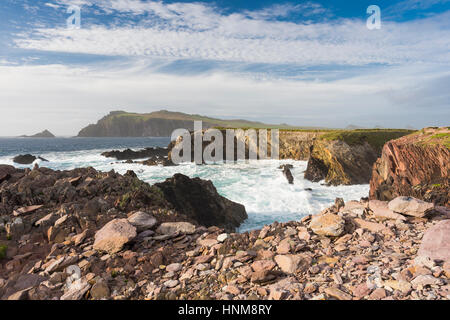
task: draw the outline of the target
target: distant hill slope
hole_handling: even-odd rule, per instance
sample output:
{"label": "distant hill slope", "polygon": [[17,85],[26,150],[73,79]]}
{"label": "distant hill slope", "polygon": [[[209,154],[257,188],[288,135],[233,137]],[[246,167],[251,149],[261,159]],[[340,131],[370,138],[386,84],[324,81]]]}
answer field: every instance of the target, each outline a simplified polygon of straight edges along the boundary
{"label": "distant hill slope", "polygon": [[182,128],[193,130],[193,121],[202,121],[204,130],[211,127],[234,128],[269,128],[292,129],[320,129],[318,128],[302,128],[286,125],[279,125],[267,124],[239,119],[233,120],[227,120],[219,119],[198,115],[193,115],[177,112],[172,112],[163,110],[145,114],[131,113],[123,111],[114,111],[101,119],[95,124],[91,124],[81,130],[78,135],[80,137],[140,137],[145,136],[166,137],[170,136],[175,129]]}
{"label": "distant hill slope", "polygon": [[45,130],[41,132],[30,136],[24,135],[20,136],[22,137],[33,138],[52,138],[56,137],[50,132],[51,131]]}

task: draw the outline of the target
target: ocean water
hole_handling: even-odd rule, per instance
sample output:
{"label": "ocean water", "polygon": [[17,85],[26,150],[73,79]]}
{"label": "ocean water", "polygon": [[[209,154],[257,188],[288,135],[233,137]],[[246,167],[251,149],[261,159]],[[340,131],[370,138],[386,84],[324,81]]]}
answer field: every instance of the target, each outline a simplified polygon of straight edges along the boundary
{"label": "ocean water", "polygon": [[[161,182],[177,173],[181,173],[188,176],[211,180],[220,194],[245,206],[249,217],[240,227],[241,232],[259,228],[274,221],[283,222],[300,219],[306,215],[316,213],[333,204],[336,197],[342,197],[345,201],[354,200],[367,196],[369,191],[369,185],[359,185],[330,187],[305,180],[303,176],[307,166],[307,161],[279,160],[242,161],[236,163],[203,165],[199,166],[189,163],[173,167],[151,166],[145,166],[138,164],[125,164],[111,158],[106,158],[100,155],[104,151],[115,149],[137,149],[154,146],[165,147],[169,144],[169,138],[66,138],[44,139],[16,138],[0,138],[0,164],[8,164],[23,168],[32,166],[15,165],[12,160],[15,155],[28,153],[45,158],[50,162],[35,161],[40,165],[58,170],[69,170],[74,168],[91,166],[102,171],[108,171],[112,169],[122,174],[129,170],[135,171],[139,178],[151,184]],[[278,167],[282,164],[291,164],[295,167],[291,170],[294,177],[294,184],[290,186]],[[305,190],[309,188],[313,191]]]}

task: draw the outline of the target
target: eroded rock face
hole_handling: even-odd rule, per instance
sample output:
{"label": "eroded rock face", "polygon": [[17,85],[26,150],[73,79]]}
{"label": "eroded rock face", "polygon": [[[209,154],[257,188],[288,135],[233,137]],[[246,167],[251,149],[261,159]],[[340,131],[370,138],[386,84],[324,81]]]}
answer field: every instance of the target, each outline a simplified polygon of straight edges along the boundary
{"label": "eroded rock face", "polygon": [[372,177],[370,184],[370,198],[375,199],[389,201],[399,196],[410,196],[443,206],[450,206],[450,190],[449,182],[450,170],[450,151],[443,138],[450,136],[450,130],[446,128],[434,129],[428,128],[416,133],[394,140],[387,142],[383,148],[381,156],[373,166]]}
{"label": "eroded rock face", "polygon": [[137,236],[136,228],[132,225],[125,219],[115,219],[106,224],[106,225],[95,234],[95,241],[92,247],[96,250],[103,251],[110,253],[116,253],[122,250],[123,246],[131,240]]}
{"label": "eroded rock face", "polygon": [[174,206],[177,211],[184,214],[189,218],[205,226],[218,226],[228,230],[232,231],[242,223],[248,217],[244,206],[229,200],[218,194],[216,189],[211,181],[202,180],[198,178],[191,179],[185,175],[179,174],[175,174],[172,178],[168,179],[165,182],[154,184],[164,192],[164,197]]}
{"label": "eroded rock face", "polygon": [[370,179],[370,170],[373,164],[376,160],[378,156],[378,152],[372,146],[367,143],[349,146],[346,142],[337,140],[331,141],[317,140],[311,148],[311,154],[305,174],[305,178],[314,182],[320,181],[324,179],[327,184],[334,185],[342,185],[361,184],[368,183]]}
{"label": "eroded rock face", "polygon": [[426,231],[425,235],[423,237],[418,253],[419,256],[427,257],[433,260],[439,260],[443,261],[450,262],[450,220],[443,220],[438,223]]}

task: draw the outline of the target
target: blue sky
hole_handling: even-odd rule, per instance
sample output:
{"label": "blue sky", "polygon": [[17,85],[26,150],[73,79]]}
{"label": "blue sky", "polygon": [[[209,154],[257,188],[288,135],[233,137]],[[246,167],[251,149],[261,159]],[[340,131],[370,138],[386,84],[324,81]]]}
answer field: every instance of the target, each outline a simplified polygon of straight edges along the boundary
{"label": "blue sky", "polygon": [[[325,1],[248,1],[226,0],[202,2],[178,1],[106,0],[1,0],[0,6],[0,108],[3,122],[0,128],[0,136],[32,133],[46,128],[58,135],[70,135],[112,110],[120,109],[138,112],[147,112],[164,109],[228,118],[244,118],[274,123],[288,123],[293,125],[343,127],[349,125],[397,127],[449,126],[450,112],[450,0],[352,1],[345,0]],[[381,10],[381,29],[369,30],[365,23],[370,15],[366,12],[368,5],[378,5]],[[69,5],[79,5],[81,12],[81,29],[67,29],[67,22]]]}

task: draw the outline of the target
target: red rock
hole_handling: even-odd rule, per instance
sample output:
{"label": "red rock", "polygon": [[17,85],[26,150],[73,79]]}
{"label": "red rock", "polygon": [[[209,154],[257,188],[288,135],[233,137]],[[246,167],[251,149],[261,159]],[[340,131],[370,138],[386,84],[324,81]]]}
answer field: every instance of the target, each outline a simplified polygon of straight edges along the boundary
{"label": "red rock", "polygon": [[364,283],[359,285],[353,290],[353,294],[355,297],[362,298],[370,294],[371,293],[371,289],[369,289],[366,283]]}
{"label": "red rock", "polygon": [[[372,176],[370,183],[370,199],[384,200],[389,201],[399,196],[410,196],[444,206],[450,206],[450,198],[448,193],[449,183],[448,177],[450,170],[450,149],[437,139],[433,140],[433,136],[450,133],[449,128],[442,128],[436,129],[426,128],[421,131],[386,143],[383,148],[381,157],[376,162],[373,167]],[[440,187],[434,188],[428,193],[428,189],[414,188],[419,185],[435,185]]]}
{"label": "red rock", "polygon": [[270,271],[277,265],[271,260],[259,260],[254,262],[253,262],[251,266],[252,268],[255,272],[262,271]]}
{"label": "red rock", "polygon": [[120,251],[126,243],[136,237],[136,228],[129,223],[126,219],[115,219],[106,224],[106,225],[95,234],[95,241],[93,247],[95,250],[104,251],[111,253],[115,253]]}
{"label": "red rock", "polygon": [[335,237],[339,236],[344,232],[345,220],[339,216],[335,214],[331,213],[325,213],[327,214],[318,215],[313,217],[310,224],[310,228],[314,231],[313,232],[319,235],[331,236],[335,236]]}
{"label": "red rock", "polygon": [[370,294],[369,298],[373,300],[380,300],[385,298],[386,297],[386,293],[385,289],[381,288],[377,288]]}
{"label": "red rock", "polygon": [[419,256],[423,256],[428,257],[434,260],[450,261],[450,220],[444,220],[439,222],[435,225],[426,231],[423,237],[418,253]]}

